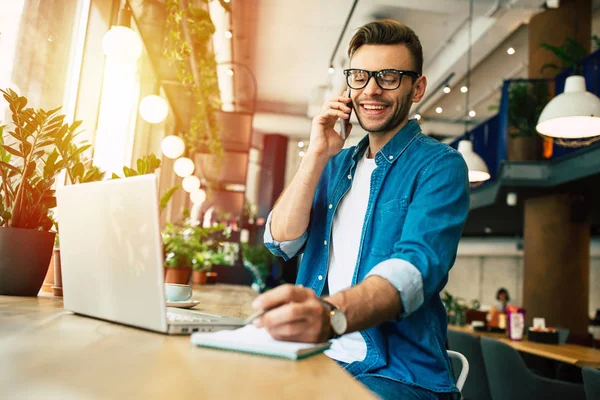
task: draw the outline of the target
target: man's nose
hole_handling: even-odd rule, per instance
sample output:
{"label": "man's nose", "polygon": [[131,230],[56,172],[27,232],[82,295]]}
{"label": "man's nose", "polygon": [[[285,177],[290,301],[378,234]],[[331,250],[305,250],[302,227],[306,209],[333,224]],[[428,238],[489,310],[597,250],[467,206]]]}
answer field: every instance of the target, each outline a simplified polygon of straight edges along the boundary
{"label": "man's nose", "polygon": [[374,95],[378,95],[382,94],[383,91],[379,86],[376,81],[375,75],[374,77],[373,75],[363,90],[363,93],[367,95],[373,96]]}

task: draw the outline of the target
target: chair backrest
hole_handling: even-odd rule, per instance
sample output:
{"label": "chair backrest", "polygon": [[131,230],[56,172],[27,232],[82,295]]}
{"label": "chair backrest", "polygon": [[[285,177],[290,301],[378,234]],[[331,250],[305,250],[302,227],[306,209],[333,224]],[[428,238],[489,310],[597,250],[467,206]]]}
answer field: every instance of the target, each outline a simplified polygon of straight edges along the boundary
{"label": "chair backrest", "polygon": [[588,367],[583,367],[582,372],[583,378],[585,391],[587,399],[600,399],[600,370]]}
{"label": "chair backrest", "polygon": [[481,343],[482,353],[489,380],[490,391],[494,400],[508,399],[512,400],[547,399],[556,399],[585,400],[583,385],[549,379],[536,375],[526,367],[525,363],[517,351],[507,344],[495,339],[481,337]]}
{"label": "chair backrest", "polygon": [[459,360],[462,366],[458,377],[456,380],[456,385],[459,390],[462,394],[462,390],[469,373],[469,363],[466,357],[462,354],[458,352],[450,350],[447,350],[448,355],[451,359],[455,359]]}
{"label": "chair backrest", "polygon": [[479,338],[467,333],[449,330],[447,335],[448,343],[448,348],[461,353],[468,359],[470,366],[470,370],[464,386],[461,390],[463,397],[467,399],[491,400],[491,397],[485,365],[483,359]]}

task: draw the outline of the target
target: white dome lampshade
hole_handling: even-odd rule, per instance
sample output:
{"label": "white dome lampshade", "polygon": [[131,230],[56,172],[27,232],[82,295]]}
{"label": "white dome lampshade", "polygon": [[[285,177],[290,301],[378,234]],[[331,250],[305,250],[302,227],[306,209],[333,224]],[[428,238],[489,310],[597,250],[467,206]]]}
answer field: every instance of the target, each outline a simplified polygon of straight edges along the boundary
{"label": "white dome lampshade", "polygon": [[183,178],[191,175],[194,171],[195,166],[193,161],[186,157],[180,157],[175,161],[174,166],[174,170],[175,174]]}
{"label": "white dome lampshade", "polygon": [[185,144],[182,138],[178,136],[172,135],[168,135],[162,139],[161,144],[161,151],[164,156],[171,159],[175,159],[181,156],[184,152],[185,148]]}
{"label": "white dome lampshade", "polygon": [[105,34],[102,42],[102,46],[105,54],[116,61],[125,63],[128,62],[135,62],[141,55],[143,49],[143,45],[140,36],[130,28],[125,26],[120,26],[112,26],[109,31]]}
{"label": "white dome lampshade", "polygon": [[139,108],[140,113],[143,119],[148,122],[154,124],[164,121],[168,114],[169,108],[167,101],[162,97],[158,95],[147,95],[141,100]]}
{"label": "white dome lampshade", "polygon": [[588,138],[600,135],[600,99],[592,93],[586,91],[585,80],[583,76],[571,76],[566,79],[564,92],[553,98],[544,108],[539,118],[536,128],[539,133],[550,137],[566,139],[575,139]]}
{"label": "white dome lampshade", "polygon": [[191,193],[200,188],[201,183],[199,178],[197,176],[191,175],[186,177],[185,177],[182,182],[182,186],[185,191],[189,193]]}
{"label": "white dome lampshade", "polygon": [[191,201],[195,204],[202,204],[206,199],[206,192],[202,189],[198,189],[190,193],[190,197]]}
{"label": "white dome lampshade", "polygon": [[469,172],[469,182],[473,183],[486,181],[491,178],[487,167],[485,163],[482,158],[473,151],[473,146],[471,141],[467,140],[461,140],[458,145],[458,150],[462,155],[467,165]]}

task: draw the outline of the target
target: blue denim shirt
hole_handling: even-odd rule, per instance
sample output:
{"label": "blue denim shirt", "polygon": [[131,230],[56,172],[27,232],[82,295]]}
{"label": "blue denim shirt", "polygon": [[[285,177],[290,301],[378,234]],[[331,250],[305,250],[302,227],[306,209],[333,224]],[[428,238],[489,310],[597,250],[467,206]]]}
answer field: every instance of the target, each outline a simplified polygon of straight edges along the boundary
{"label": "blue denim shirt", "polygon": [[[375,156],[376,168],[372,173],[369,200],[364,220],[360,247],[352,283],[353,287],[371,275],[382,276],[396,287],[402,300],[403,312],[398,318],[361,332],[367,346],[367,354],[363,361],[351,363],[346,369],[354,375],[367,373],[387,377],[401,382],[439,392],[456,391],[445,348],[447,329],[446,312],[439,295],[448,280],[448,272],[454,263],[458,244],[469,209],[468,171],[462,156],[452,148],[422,134],[417,120],[410,120]],[[318,296],[323,295],[328,270],[330,237],[335,213],[340,202],[351,186],[357,163],[368,147],[369,142],[367,136],[356,146],[343,150],[330,159],[320,178],[313,201],[309,226],[306,232],[296,240],[281,242],[273,240],[270,230],[270,215],[268,220],[264,240],[268,250],[285,259],[304,253],[296,283],[313,289]]]}

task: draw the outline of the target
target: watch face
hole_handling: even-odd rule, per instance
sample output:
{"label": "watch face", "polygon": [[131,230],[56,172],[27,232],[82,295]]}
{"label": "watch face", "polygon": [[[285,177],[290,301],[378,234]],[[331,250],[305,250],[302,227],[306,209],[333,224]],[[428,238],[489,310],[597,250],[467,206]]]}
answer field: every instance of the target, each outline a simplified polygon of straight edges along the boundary
{"label": "watch face", "polygon": [[331,316],[331,324],[333,329],[337,335],[341,335],[345,333],[347,329],[347,321],[345,316],[341,311],[337,310],[333,310]]}

